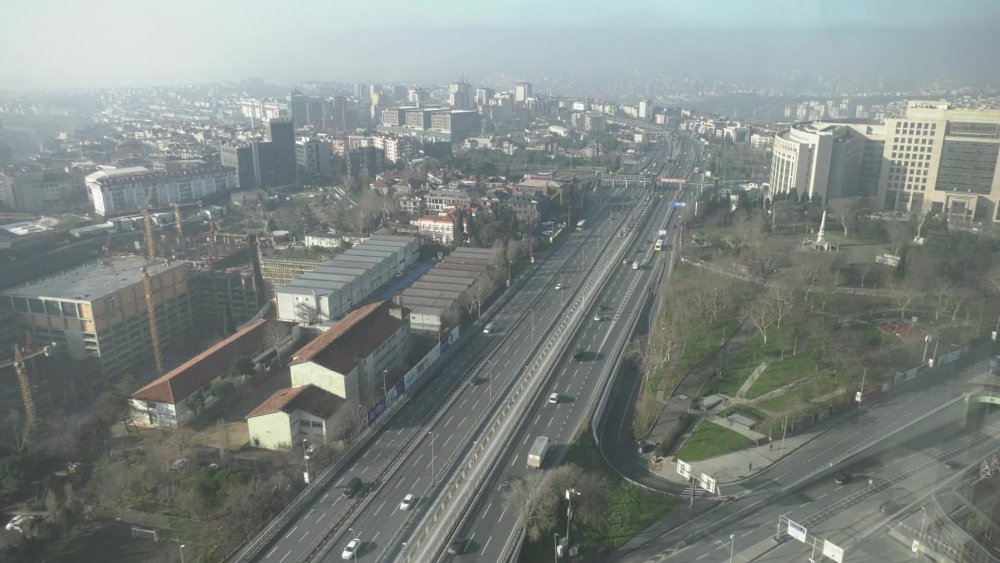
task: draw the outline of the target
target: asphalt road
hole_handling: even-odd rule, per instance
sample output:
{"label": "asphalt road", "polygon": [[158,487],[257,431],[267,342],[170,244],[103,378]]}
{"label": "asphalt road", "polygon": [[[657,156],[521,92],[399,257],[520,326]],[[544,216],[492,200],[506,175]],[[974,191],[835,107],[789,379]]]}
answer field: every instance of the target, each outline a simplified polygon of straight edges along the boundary
{"label": "asphalt road", "polygon": [[[826,470],[828,474],[815,481],[820,488],[838,471],[853,469],[865,455],[878,455],[880,449],[891,446],[905,445],[913,435],[935,435],[934,427],[964,416],[964,404],[960,401],[913,427],[882,442],[877,441],[910,426],[916,420],[960,395],[965,381],[982,371],[982,366],[974,365],[957,374],[950,380],[940,385],[903,391],[866,406],[863,412],[853,420],[840,422],[763,472],[740,483],[723,486],[723,494],[738,497],[705,513],[705,507],[716,501],[696,500],[695,516],[686,524],[655,536],[638,545],[630,544],[618,552],[616,560],[632,562],[685,561],[719,561],[723,559],[701,556],[719,549],[720,542],[729,547],[729,534],[735,534],[739,546],[757,538],[747,533],[751,528],[764,526],[768,520],[770,533],[774,532],[778,514],[790,511],[795,518],[804,512],[820,510],[824,504],[811,504],[820,501],[831,505],[837,497],[819,499],[820,492],[811,500],[794,493],[783,495],[778,492],[802,480],[805,476]],[[875,442],[880,443],[871,453],[854,456],[842,465],[845,453]]]}
{"label": "asphalt road", "polygon": [[[600,236],[603,244],[616,228],[607,225],[608,213],[593,214],[598,205],[591,205],[588,211],[588,231],[571,231],[510,303],[492,319],[497,329],[492,335],[474,335],[473,340],[434,377],[433,381],[396,415],[362,456],[353,462],[338,481],[311,505],[304,508],[302,514],[266,552],[264,561],[302,561],[333,524],[337,524],[322,554],[333,559],[339,558],[342,547],[353,537],[359,537],[363,543],[358,556],[374,560],[407,515],[398,506],[404,495],[414,493],[419,504],[431,489],[432,471],[439,473],[447,460],[459,450],[471,446],[468,437],[472,423],[485,408],[500,401],[505,389],[519,374],[536,342],[541,341],[550,325],[600,253],[594,249]],[[363,499],[347,499],[340,489],[355,475],[375,488]],[[627,210],[639,195],[637,190],[616,190],[610,194],[603,192],[586,196],[593,199],[624,197]],[[426,428],[443,401],[458,386],[458,395],[433,428]],[[417,440],[411,456],[403,449]],[[565,288],[555,290],[556,275]],[[518,319],[530,310],[529,314],[517,325]]]}

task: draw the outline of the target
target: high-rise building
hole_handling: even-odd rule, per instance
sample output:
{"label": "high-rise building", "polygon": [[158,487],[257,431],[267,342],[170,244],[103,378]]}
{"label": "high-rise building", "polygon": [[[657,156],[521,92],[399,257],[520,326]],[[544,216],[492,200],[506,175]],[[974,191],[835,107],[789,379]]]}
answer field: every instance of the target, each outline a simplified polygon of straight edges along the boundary
{"label": "high-rise building", "polygon": [[385,154],[385,160],[396,163],[403,162],[411,160],[417,156],[418,147],[416,139],[412,137],[403,135],[383,134],[377,134],[372,136],[372,146],[377,149],[383,150]]}
{"label": "high-rise building", "polygon": [[220,148],[220,160],[223,166],[235,169],[238,176],[240,189],[271,188],[293,185],[297,180],[297,164],[293,120],[282,118],[269,120],[267,129],[268,141],[257,141],[240,145],[223,144]]}
{"label": "high-rise building", "polygon": [[83,184],[64,170],[0,170],[0,200],[8,210],[32,213],[50,213],[70,210],[74,202],[83,201],[84,192]]}
{"label": "high-rise building", "polygon": [[292,91],[288,97],[288,104],[291,118],[295,124],[301,127],[309,123],[308,109],[310,98],[297,91]]}
{"label": "high-rise building", "polygon": [[1000,153],[1000,111],[954,109],[942,101],[909,101],[904,116],[886,119],[885,127],[886,135],[878,197],[885,209],[921,214],[929,212],[943,214],[953,220],[1000,221],[1000,169],[997,164]]}
{"label": "high-rise building", "polygon": [[371,147],[361,147],[348,151],[346,161],[348,175],[352,178],[364,177],[373,178],[377,174],[385,169],[385,151]]}
{"label": "high-rise building", "polygon": [[652,101],[647,99],[639,102],[638,109],[638,113],[639,119],[646,120],[651,120],[653,116],[654,109],[654,105]]}
{"label": "high-rise building", "polygon": [[799,124],[778,133],[774,138],[770,187],[770,196],[795,190],[800,197],[804,194],[811,198],[817,198],[824,202],[830,199],[858,195],[857,188],[866,138],[847,125],[817,122]]}
{"label": "high-rise building", "polygon": [[475,88],[475,102],[476,106],[482,108],[489,105],[489,101],[494,97],[495,93],[494,89],[488,88]]}
{"label": "high-rise building", "polygon": [[520,82],[515,85],[515,92],[514,101],[517,103],[524,103],[529,98],[533,98],[533,92],[532,85],[527,82]]}
{"label": "high-rise building", "polygon": [[481,130],[480,114],[474,110],[462,111],[452,110],[430,112],[431,120],[430,129],[444,132],[450,134],[449,138],[452,143],[460,143],[470,137],[478,135]]}
{"label": "high-rise building", "polygon": [[453,109],[460,110],[469,110],[475,108],[472,86],[463,81],[455,83],[449,84],[449,104]]}
{"label": "high-rise building", "polygon": [[296,155],[299,174],[306,177],[329,176],[331,171],[331,164],[332,152],[330,142],[328,141],[316,139],[310,139],[296,143]]}

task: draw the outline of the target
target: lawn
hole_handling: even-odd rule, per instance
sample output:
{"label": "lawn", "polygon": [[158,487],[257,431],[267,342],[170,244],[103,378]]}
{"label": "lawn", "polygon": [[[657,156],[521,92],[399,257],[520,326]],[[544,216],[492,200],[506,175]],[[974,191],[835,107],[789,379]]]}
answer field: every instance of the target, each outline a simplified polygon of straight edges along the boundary
{"label": "lawn", "polygon": [[[621,478],[607,466],[595,444],[590,430],[586,429],[577,440],[567,450],[563,463],[576,465],[589,472],[599,473],[607,479],[609,487],[607,514],[604,524],[594,528],[589,528],[574,520],[572,532],[581,538],[581,555],[596,555],[619,547],[667,513],[676,504],[670,498],[632,485]],[[550,534],[536,543],[526,540],[521,551],[519,560],[526,563],[547,560],[552,557],[554,548],[552,535]],[[563,536],[566,522],[563,513],[556,528]]]}
{"label": "lawn", "polygon": [[743,435],[712,422],[702,421],[677,452],[675,457],[690,463],[700,461],[747,448],[754,445],[753,441]]}
{"label": "lawn", "polygon": [[800,354],[793,356],[787,356],[782,360],[769,364],[762,374],[757,378],[747,393],[747,398],[753,399],[798,380],[816,373],[818,365],[821,370],[823,365],[818,358],[818,350],[813,349],[804,354]]}
{"label": "lawn", "polygon": [[750,418],[760,422],[766,419],[767,417],[764,413],[751,406],[742,404],[736,404],[724,410],[719,416],[726,417],[732,414],[739,414]]}

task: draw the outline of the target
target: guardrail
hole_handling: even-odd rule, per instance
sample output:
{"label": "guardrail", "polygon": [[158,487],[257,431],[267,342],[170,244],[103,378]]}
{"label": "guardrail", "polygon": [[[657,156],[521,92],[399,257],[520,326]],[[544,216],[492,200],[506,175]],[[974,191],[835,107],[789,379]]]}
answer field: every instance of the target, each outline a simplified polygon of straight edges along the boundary
{"label": "guardrail", "polygon": [[[599,266],[604,269],[597,278],[589,277],[581,292],[571,304],[567,304],[568,313],[564,313],[559,320],[559,324],[554,333],[550,335],[542,354],[552,349],[567,330],[574,330],[583,319],[582,312],[590,306],[596,295],[595,288],[603,283],[617,265],[623,252],[634,239],[635,232],[625,239],[618,237],[609,237],[608,245],[615,244],[619,247],[611,254],[605,254],[591,269],[589,275]],[[522,379],[520,388],[516,390],[513,398],[507,402],[501,415],[495,418],[491,426],[486,432],[493,434],[504,424],[513,419],[509,415],[513,412],[523,412],[531,402],[522,400],[518,405],[518,398],[531,384],[536,396],[552,372],[540,369],[553,363],[553,356],[550,354],[536,360],[537,369],[530,372],[526,378]],[[467,472],[475,470],[475,465],[482,450],[488,447],[489,438],[480,442],[471,451],[464,454],[466,458],[461,464],[454,465],[456,459],[450,460],[453,465],[449,473],[459,472],[459,479],[465,477]],[[465,483],[458,481],[439,503],[432,509],[437,511],[432,520],[437,521],[444,511],[451,507],[447,504],[454,494]],[[416,551],[430,534],[426,527],[416,541],[407,546],[407,560],[413,560]],[[449,526],[450,530],[446,532],[449,537],[468,512],[469,508],[474,502],[479,480],[473,485],[471,502],[464,509],[457,522]],[[621,225],[635,215],[631,214],[622,218]],[[647,212],[649,207],[635,210],[640,214]],[[513,433],[507,432],[505,442],[509,442]],[[488,482],[489,472],[482,482]]]}

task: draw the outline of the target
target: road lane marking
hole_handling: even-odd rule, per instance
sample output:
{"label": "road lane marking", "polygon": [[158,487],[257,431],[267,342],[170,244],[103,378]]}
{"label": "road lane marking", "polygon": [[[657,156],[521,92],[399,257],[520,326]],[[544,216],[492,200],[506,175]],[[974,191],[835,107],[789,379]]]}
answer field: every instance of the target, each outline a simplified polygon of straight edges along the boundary
{"label": "road lane marking", "polygon": [[515,455],[510,464],[510,465],[512,468],[515,464],[519,456],[519,454]]}
{"label": "road lane marking", "polygon": [[504,516],[507,509],[507,506],[505,505],[503,510],[501,513],[500,517],[498,518],[498,522],[503,520],[503,516]]}
{"label": "road lane marking", "polygon": [[752,530],[749,530],[739,536],[741,538],[743,538],[753,533],[756,530],[750,529]]}
{"label": "road lane marking", "polygon": [[301,542],[308,536],[310,532],[309,530],[305,530],[304,534],[302,536],[298,541]]}
{"label": "road lane marking", "polygon": [[276,544],[265,556],[265,559],[270,558],[270,557],[278,547]]}
{"label": "road lane marking", "polygon": [[384,500],[377,510],[374,513],[374,515],[378,516],[377,515],[382,508],[384,507],[387,502],[388,501]]}
{"label": "road lane marking", "polygon": [[306,518],[308,518],[312,515],[315,510],[315,508],[313,508],[307,513]]}
{"label": "road lane marking", "polygon": [[700,560],[708,556],[710,554],[706,553],[705,553],[700,556],[696,558],[696,560]]}
{"label": "road lane marking", "polygon": [[290,549],[279,561],[279,563],[281,563],[290,555],[291,551]]}
{"label": "road lane marking", "polygon": [[819,496],[818,496],[816,500],[821,500],[827,496],[828,496],[829,492],[823,494]]}
{"label": "road lane marking", "polygon": [[486,551],[487,547],[489,544],[492,538],[492,534],[487,540],[483,546],[482,551],[484,554]]}
{"label": "road lane marking", "polygon": [[317,520],[317,523],[321,521],[327,516],[328,516],[328,512],[324,512]]}
{"label": "road lane marking", "polygon": [[448,443],[454,435],[455,434],[450,434],[446,440],[443,444],[443,446],[447,446]]}
{"label": "road lane marking", "polygon": [[286,540],[293,532],[297,530],[298,526],[299,525],[297,525],[293,527],[285,536]]}
{"label": "road lane marking", "polygon": [[374,542],[376,538],[377,538],[380,532],[376,532],[374,536],[373,536],[371,541]]}
{"label": "road lane marking", "polygon": [[807,506],[813,502],[814,501],[808,501],[799,505],[799,508],[803,508]]}
{"label": "road lane marking", "polygon": [[482,514],[482,516],[484,516],[488,513],[490,508],[491,508],[493,503],[492,504],[492,500],[484,510]]}

